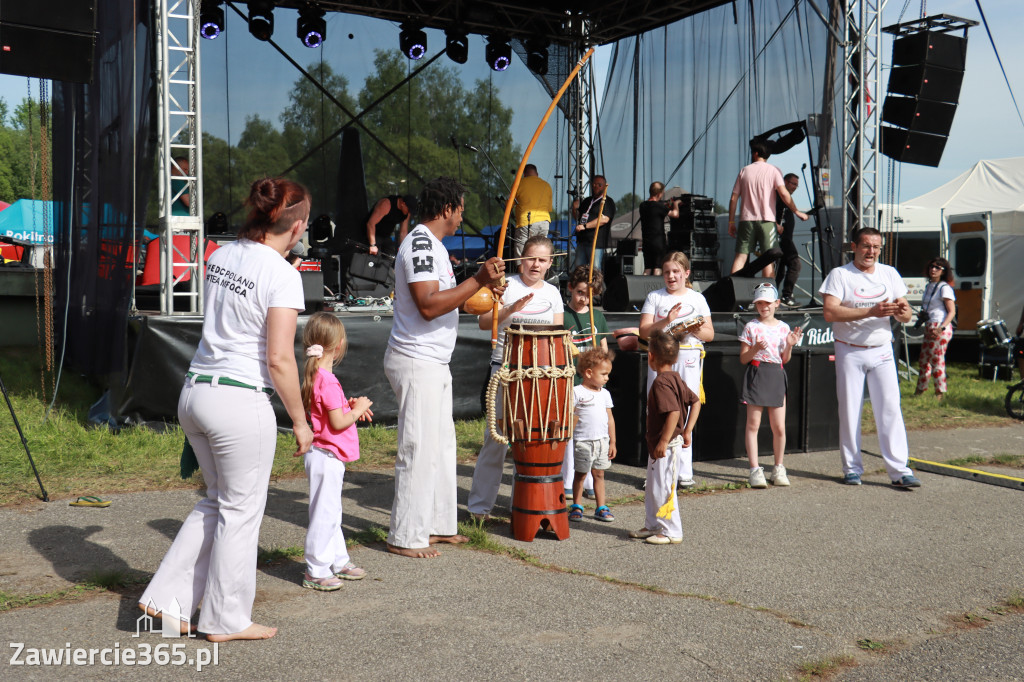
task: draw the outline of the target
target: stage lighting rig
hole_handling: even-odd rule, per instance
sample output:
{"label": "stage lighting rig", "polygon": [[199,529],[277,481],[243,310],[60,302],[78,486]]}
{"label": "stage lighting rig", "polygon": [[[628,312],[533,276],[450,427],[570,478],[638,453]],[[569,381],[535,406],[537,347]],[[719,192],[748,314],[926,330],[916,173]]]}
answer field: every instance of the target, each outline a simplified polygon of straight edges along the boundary
{"label": "stage lighting rig", "polygon": [[548,49],[549,45],[548,41],[537,38],[531,38],[525,41],[525,47],[527,54],[527,66],[531,71],[540,76],[545,76],[548,71]]}
{"label": "stage lighting rig", "polygon": [[325,12],[317,6],[309,5],[299,10],[297,24],[297,36],[304,45],[309,48],[319,47],[326,39],[327,32],[324,18]]}
{"label": "stage lighting rig", "polygon": [[248,6],[249,8],[248,25],[250,33],[256,38],[263,41],[269,41],[274,31],[274,18],[273,14],[274,4],[274,0],[249,0]]}
{"label": "stage lighting rig", "polygon": [[458,64],[465,64],[468,59],[468,37],[465,32],[450,30],[446,32],[446,52],[449,58],[454,62]]}
{"label": "stage lighting rig", "polygon": [[203,0],[200,11],[200,34],[203,38],[212,40],[218,37],[225,27],[225,17],[223,9],[221,5],[222,0]]}
{"label": "stage lighting rig", "polygon": [[424,57],[427,51],[427,36],[420,26],[409,22],[401,24],[400,41],[400,49],[410,60],[418,60]]}
{"label": "stage lighting rig", "polygon": [[488,41],[486,46],[485,55],[486,60],[491,69],[495,71],[504,71],[509,68],[511,61],[511,47],[506,38],[502,36],[492,35],[487,38]]}

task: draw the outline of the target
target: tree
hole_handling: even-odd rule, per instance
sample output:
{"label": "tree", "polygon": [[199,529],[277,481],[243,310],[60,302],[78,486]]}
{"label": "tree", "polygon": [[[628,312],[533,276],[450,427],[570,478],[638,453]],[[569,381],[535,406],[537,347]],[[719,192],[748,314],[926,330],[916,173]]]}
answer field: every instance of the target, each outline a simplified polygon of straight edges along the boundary
{"label": "tree", "polygon": [[0,97],[0,199],[10,204],[21,198],[50,199],[42,194],[44,172],[50,186],[52,179],[52,170],[49,163],[43,164],[41,160],[44,139],[47,151],[52,148],[50,109],[46,109],[45,128],[45,139],[40,128],[40,112],[39,103],[25,97],[12,114],[6,101]]}
{"label": "tree", "polygon": [[206,217],[220,211],[232,216],[232,223],[240,222],[242,214],[239,210],[243,201],[248,196],[250,184],[259,177],[277,175],[290,165],[290,157],[281,131],[275,129],[272,123],[258,116],[249,116],[237,146],[230,148],[225,140],[203,133],[203,211]]}
{"label": "tree", "polygon": [[643,199],[634,193],[626,193],[616,203],[616,211],[621,215],[628,213],[632,211],[639,206]]}
{"label": "tree", "polygon": [[[512,112],[497,100],[497,90],[480,80],[471,94],[467,92],[451,67],[435,63],[373,109],[363,120],[395,154],[388,153],[381,144],[364,137],[363,149],[369,199],[391,194],[418,193],[421,183],[417,175],[426,180],[442,175],[458,178],[469,188],[466,197],[466,223],[477,227],[500,221],[501,212],[495,210],[495,196],[506,194],[505,183],[511,184],[512,176],[497,177],[483,156],[452,145],[451,140],[470,141],[487,152],[498,169],[514,171],[520,159],[520,149],[513,145],[509,130]],[[358,97],[360,107],[366,107],[407,76],[408,62],[400,53],[378,50],[375,54],[376,73],[369,75]]]}
{"label": "tree", "polygon": [[[303,76],[297,79],[289,95],[291,102],[280,117],[283,128],[283,142],[291,163],[297,161],[352,119],[312,82]],[[298,167],[290,176],[310,189],[313,196],[313,214],[335,213],[339,175],[341,140],[340,135],[319,149],[313,156]],[[348,92],[348,80],[342,75],[335,73],[328,63],[318,62],[309,65],[306,70],[336,99],[350,112],[356,113],[356,103]]]}

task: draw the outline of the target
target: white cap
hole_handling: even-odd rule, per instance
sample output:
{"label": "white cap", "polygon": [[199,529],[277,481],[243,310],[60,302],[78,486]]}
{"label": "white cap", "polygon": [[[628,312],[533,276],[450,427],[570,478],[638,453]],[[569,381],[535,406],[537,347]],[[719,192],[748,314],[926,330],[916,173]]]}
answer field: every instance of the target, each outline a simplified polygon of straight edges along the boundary
{"label": "white cap", "polygon": [[774,302],[779,300],[779,296],[778,291],[774,285],[767,282],[765,282],[758,285],[754,288],[753,304],[759,301]]}

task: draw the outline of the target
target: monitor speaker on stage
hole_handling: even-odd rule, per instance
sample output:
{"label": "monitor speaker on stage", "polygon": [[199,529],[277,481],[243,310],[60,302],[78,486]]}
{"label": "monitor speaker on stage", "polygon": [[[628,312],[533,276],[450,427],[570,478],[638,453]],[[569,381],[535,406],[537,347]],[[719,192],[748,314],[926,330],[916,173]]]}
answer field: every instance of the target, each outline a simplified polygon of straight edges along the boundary
{"label": "monitor speaker on stage", "polygon": [[96,36],[96,4],[87,0],[0,0],[0,73],[36,77],[69,82],[88,83],[92,81]]}
{"label": "monitor speaker on stage", "polygon": [[604,310],[610,312],[640,311],[648,293],[664,287],[664,279],[660,276],[626,275],[609,279],[604,297]]}
{"label": "monitor speaker on stage", "polygon": [[712,312],[732,312],[751,310],[754,293],[754,288],[761,283],[772,281],[767,279],[730,276],[718,280],[706,288],[702,293]]}

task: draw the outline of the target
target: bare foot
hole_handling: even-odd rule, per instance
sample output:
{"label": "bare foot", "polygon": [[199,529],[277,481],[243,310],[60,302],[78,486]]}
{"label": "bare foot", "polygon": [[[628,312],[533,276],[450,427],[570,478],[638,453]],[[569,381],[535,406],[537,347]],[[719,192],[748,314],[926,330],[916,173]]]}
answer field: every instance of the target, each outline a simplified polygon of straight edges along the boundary
{"label": "bare foot", "polygon": [[272,638],[277,632],[277,628],[265,626],[254,623],[244,630],[236,633],[224,634],[206,634],[207,641],[216,642],[223,642],[235,640],[260,640]]}
{"label": "bare foot", "polygon": [[[140,609],[148,615],[155,618],[162,618],[162,614],[154,609],[143,604],[139,603],[138,605]],[[180,634],[188,634],[191,630],[192,634],[196,632],[196,628],[193,624],[191,627],[187,621],[180,621]]]}
{"label": "bare foot", "polygon": [[451,544],[461,544],[469,542],[469,539],[465,536],[455,534],[457,535],[432,535],[428,538],[431,545],[440,543]]}
{"label": "bare foot", "polygon": [[405,548],[396,546],[386,543],[388,552],[401,556],[413,558],[435,558],[440,556],[439,552],[432,548]]}

